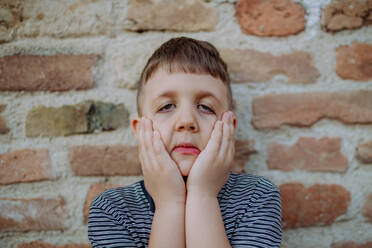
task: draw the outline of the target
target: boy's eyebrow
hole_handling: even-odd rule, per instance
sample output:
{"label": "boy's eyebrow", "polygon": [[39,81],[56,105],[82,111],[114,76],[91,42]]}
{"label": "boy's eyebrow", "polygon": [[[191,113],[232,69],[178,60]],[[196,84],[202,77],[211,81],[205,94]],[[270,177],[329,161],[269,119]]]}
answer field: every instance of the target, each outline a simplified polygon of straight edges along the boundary
{"label": "boy's eyebrow", "polygon": [[[219,98],[211,92],[209,91],[201,91],[197,93],[197,98],[199,99],[201,98],[210,96],[214,98],[218,101]],[[155,97],[155,99],[165,97],[173,97],[177,95],[177,92],[175,91],[164,91],[164,92]]]}

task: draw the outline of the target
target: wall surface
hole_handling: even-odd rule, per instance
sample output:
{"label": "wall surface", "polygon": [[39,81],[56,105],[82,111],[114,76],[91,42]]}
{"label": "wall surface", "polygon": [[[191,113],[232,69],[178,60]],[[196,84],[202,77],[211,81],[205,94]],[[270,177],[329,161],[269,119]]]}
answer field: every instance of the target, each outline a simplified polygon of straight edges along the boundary
{"label": "wall surface", "polygon": [[310,0],[297,1],[287,0],[206,1],[194,0],[181,1],[59,0],[32,0],[28,1],[0,0],[0,247],[89,247],[86,219],[90,201],[99,193],[108,188],[130,184],[142,179],[137,155],[136,140],[130,129],[130,119],[136,116],[135,95],[135,83],[147,59],[158,46],[172,37],[185,36],[208,41],[215,45],[228,65],[233,82],[232,87],[238,119],[238,130],[236,134],[236,171],[266,176],[281,189],[283,210],[283,236],[282,247],[328,247],[333,248],[354,247],[361,248],[372,247],[372,25],[372,0],[352,0],[338,1]]}

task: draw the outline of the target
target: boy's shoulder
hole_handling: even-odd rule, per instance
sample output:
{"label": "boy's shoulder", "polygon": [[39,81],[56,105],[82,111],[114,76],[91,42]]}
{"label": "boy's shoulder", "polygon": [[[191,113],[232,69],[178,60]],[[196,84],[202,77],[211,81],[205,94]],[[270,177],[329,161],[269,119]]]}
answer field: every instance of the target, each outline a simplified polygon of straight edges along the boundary
{"label": "boy's shoulder", "polygon": [[253,195],[260,195],[265,194],[278,193],[279,191],[276,185],[266,178],[262,176],[250,174],[240,174],[232,172],[231,171],[229,179],[224,188],[220,193],[226,196],[232,196],[238,195],[241,197],[249,197]]}
{"label": "boy's shoulder", "polygon": [[145,200],[145,196],[143,195],[141,185],[141,181],[138,181],[129,185],[113,188],[108,189],[102,192],[92,201],[91,206],[102,208],[107,208],[108,205],[112,209],[126,209],[137,208],[142,205]]}
{"label": "boy's shoulder", "polygon": [[268,179],[262,176],[251,174],[239,173],[231,172],[230,175],[228,182],[233,184],[233,185],[237,187],[241,186],[252,187],[262,186],[268,189],[275,189],[277,188],[275,184],[274,184]]}

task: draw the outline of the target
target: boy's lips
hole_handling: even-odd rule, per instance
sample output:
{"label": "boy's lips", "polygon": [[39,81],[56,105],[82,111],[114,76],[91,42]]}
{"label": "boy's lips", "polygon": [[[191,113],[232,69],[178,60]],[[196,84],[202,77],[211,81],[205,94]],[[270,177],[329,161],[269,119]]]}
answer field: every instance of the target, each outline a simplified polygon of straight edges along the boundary
{"label": "boy's lips", "polygon": [[177,152],[183,154],[194,154],[198,155],[200,152],[199,148],[198,148],[194,145],[191,143],[180,143],[173,148],[173,152]]}

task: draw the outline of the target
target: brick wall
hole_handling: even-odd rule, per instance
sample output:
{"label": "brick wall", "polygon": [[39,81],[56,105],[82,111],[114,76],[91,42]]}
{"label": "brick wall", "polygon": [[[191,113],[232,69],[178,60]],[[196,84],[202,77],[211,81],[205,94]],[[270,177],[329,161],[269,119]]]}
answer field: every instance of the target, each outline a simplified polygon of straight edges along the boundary
{"label": "brick wall", "polygon": [[90,201],[100,192],[111,187],[130,184],[142,179],[137,155],[136,142],[129,126],[131,118],[136,117],[135,96],[135,83],[144,64],[155,48],[170,38],[182,35],[212,42],[219,50],[229,67],[238,122],[235,171],[262,175],[270,179],[281,189],[283,210],[283,247],[324,247],[335,248],[372,246],[372,25],[372,0],[366,0],[312,0],[294,1],[290,0],[202,1],[147,1],[101,0],[93,1],[1,0],[0,8],[0,247],[89,247],[86,220]]}

